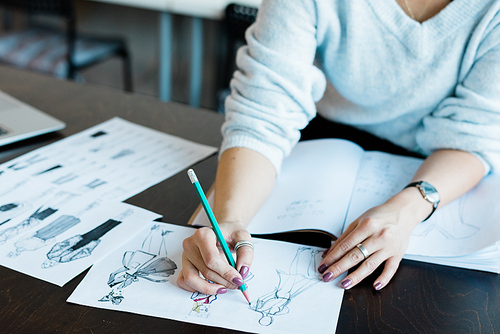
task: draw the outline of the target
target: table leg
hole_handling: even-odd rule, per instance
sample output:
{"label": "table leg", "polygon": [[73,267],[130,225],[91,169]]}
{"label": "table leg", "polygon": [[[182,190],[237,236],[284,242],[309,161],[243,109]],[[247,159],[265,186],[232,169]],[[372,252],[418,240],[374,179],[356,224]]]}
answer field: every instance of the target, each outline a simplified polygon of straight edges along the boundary
{"label": "table leg", "polygon": [[199,107],[200,105],[203,67],[202,69],[203,53],[203,19],[194,17],[190,19],[192,23],[191,41],[192,47],[191,53],[190,86],[190,105],[194,107]]}
{"label": "table leg", "polygon": [[169,101],[171,97],[172,63],[172,14],[165,12],[160,12],[160,30],[159,34],[160,38],[160,61],[159,68],[160,66],[159,81],[159,96],[161,101]]}

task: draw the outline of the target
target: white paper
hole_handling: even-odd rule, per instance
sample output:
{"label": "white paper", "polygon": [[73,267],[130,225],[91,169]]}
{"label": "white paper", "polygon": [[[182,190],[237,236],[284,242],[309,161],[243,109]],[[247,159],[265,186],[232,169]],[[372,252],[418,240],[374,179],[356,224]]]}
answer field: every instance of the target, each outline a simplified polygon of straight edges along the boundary
{"label": "white paper", "polygon": [[119,118],[115,118],[54,143],[31,152],[0,165],[0,205],[7,203],[14,191],[25,194],[25,202],[36,193],[50,188],[71,192],[79,196],[90,194],[95,198],[121,201],[131,197],[177,173],[182,170],[216,152],[216,148],[195,143],[132,123]]}
{"label": "white paper", "polygon": [[275,241],[255,239],[255,257],[249,277],[246,281],[252,302],[250,307],[239,290],[232,290],[225,294],[208,296],[183,290],[175,285],[181,266],[182,240],[194,233],[194,229],[169,224],[157,223],[146,227],[132,239],[108,256],[95,264],[81,283],[69,298],[68,302],[95,307],[129,312],[224,328],[263,333],[312,333],[331,332],[335,330],[343,296],[343,290],[338,283],[343,277],[329,283],[324,283],[316,269],[323,249]]}
{"label": "white paper", "polygon": [[500,185],[500,175],[493,174],[485,177],[478,185],[466,194],[443,208],[437,210],[429,220],[418,225],[413,231],[407,254],[430,256],[451,257],[464,255],[477,252],[484,248],[492,245],[500,240],[500,203],[498,196]]}
{"label": "white paper", "polygon": [[131,237],[146,224],[162,216],[155,213],[128,204],[117,202],[109,202],[101,203],[90,200],[84,203],[76,210],[65,208],[60,209],[49,215],[43,214],[50,210],[50,206],[42,206],[41,214],[37,217],[33,215],[27,219],[11,221],[0,228],[0,264],[4,266],[51,283],[62,286],[98,260],[109,253]]}
{"label": "white paper", "polygon": [[[283,164],[283,173],[278,178],[272,194],[249,226],[249,231],[256,234],[273,233],[293,230],[316,229],[323,230],[338,236],[357,218],[367,210],[383,203],[406,186],[422,162],[422,159],[401,156],[375,151],[359,152],[360,148],[354,145],[345,145],[343,150],[336,147],[344,141],[334,140],[300,142]],[[450,263],[454,265],[464,261],[461,266],[475,268],[489,266],[489,271],[498,272],[498,264],[492,267],[487,264],[488,260],[483,257],[469,267],[465,255],[478,252],[493,245],[500,240],[500,203],[497,195],[500,188],[500,175],[493,174],[485,177],[476,187],[460,198],[437,210],[430,219],[418,225],[413,231],[405,258],[438,263],[444,263],[446,257],[450,257]],[[201,210],[193,221],[193,225],[209,226],[206,216]],[[499,255],[491,251],[490,255],[496,262]],[[317,203],[321,204],[321,215],[314,216],[319,207]],[[332,178],[324,177],[327,171],[333,174]],[[213,192],[208,199],[213,204]],[[361,159],[358,170],[358,154]]]}
{"label": "white paper", "polygon": [[425,256],[406,254],[403,258],[410,260],[414,260],[455,267],[486,271],[496,273],[500,273],[500,250],[497,242],[489,247],[484,248],[477,252],[461,256],[447,257]]}
{"label": "white paper", "polygon": [[[454,257],[474,253],[484,248],[492,245],[500,239],[500,203],[496,195],[500,188],[500,177],[495,174],[485,177],[476,187],[460,198],[437,210],[428,220],[417,225],[412,234],[406,254],[433,257]],[[377,152],[365,152],[360,171],[355,187],[348,214],[345,229],[353,221],[368,209],[381,204],[406,186],[421,163],[421,159],[400,156]],[[429,203],[429,213],[431,208]]]}
{"label": "white paper", "polygon": [[79,256],[87,258],[51,268],[41,269],[41,264],[47,260],[46,249],[48,245],[85,232],[107,220],[118,217],[121,211],[127,211],[130,206],[118,203],[144,190],[216,152],[216,148],[195,143],[132,123],[119,118],[115,118],[52,144],[38,149],[0,165],[0,264],[61,286],[84,270],[96,260],[130,237],[143,224],[161,216],[135,207],[130,217],[123,217],[122,223],[97,241],[93,241],[94,251],[91,246],[83,247]]}
{"label": "white paper", "polygon": [[[281,173],[277,178],[275,186],[269,197],[254,218],[248,228],[251,234],[263,234],[308,229],[313,229],[327,231],[338,237],[341,233],[356,176],[363,151],[358,145],[347,140],[320,140],[299,142],[290,155],[284,160]],[[196,226],[210,226],[207,217],[201,210],[192,224]],[[213,205],[213,192],[208,197],[209,202]]]}

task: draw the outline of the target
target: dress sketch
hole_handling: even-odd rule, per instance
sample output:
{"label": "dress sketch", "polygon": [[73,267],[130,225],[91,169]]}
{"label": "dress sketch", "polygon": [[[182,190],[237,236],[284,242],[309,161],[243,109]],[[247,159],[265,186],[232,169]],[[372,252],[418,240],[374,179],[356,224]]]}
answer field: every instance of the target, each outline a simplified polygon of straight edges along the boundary
{"label": "dress sketch", "polygon": [[209,295],[203,294],[199,292],[193,292],[190,298],[193,300],[193,305],[191,310],[188,315],[201,318],[208,318],[210,314],[210,306],[217,298],[217,294],[213,295]]}
{"label": "dress sketch", "polygon": [[[95,153],[99,152],[103,152],[107,150],[112,150],[119,146],[132,143],[133,144],[140,140],[143,134],[132,131],[125,131],[127,132],[122,131],[120,135],[113,137],[109,138],[104,142],[98,142],[94,147],[89,148],[89,152]],[[122,130],[124,129],[119,129]]]}
{"label": "dress sketch", "polygon": [[45,160],[49,157],[45,156],[42,156],[41,154],[36,154],[34,155],[27,158],[28,159],[18,161],[7,167],[7,169],[14,171],[16,171],[24,169],[29,167],[37,163]]}
{"label": "dress sketch", "polygon": [[0,197],[5,196],[3,195],[9,194],[22,186],[27,183],[29,179],[27,178],[23,180],[18,182],[15,184],[9,187],[2,186],[2,188],[0,191]]}
{"label": "dress sketch", "polygon": [[248,307],[253,310],[260,313],[261,317],[258,323],[263,326],[268,326],[272,324],[275,316],[287,314],[289,311],[289,304],[295,297],[319,282],[320,282],[316,270],[317,266],[316,261],[316,257],[319,251],[309,247],[299,247],[287,273],[286,272],[276,269],[278,277],[278,284],[273,291],[260,297]]}
{"label": "dress sketch", "polygon": [[35,226],[48,217],[57,212],[60,207],[67,202],[78,195],[64,191],[62,191],[55,194],[54,197],[45,204],[41,206],[27,218],[22,221],[16,225],[0,231],[0,245],[22,232]]}
{"label": "dress sketch", "polygon": [[0,205],[0,226],[8,222],[13,218],[28,209],[25,207],[29,204],[25,202],[15,201],[17,202],[13,202],[2,205]]}
{"label": "dress sketch", "polygon": [[111,157],[112,160],[116,160],[133,154],[135,153],[135,151],[131,149],[123,149]]}
{"label": "dress sketch", "polygon": [[[135,177],[131,179],[126,180],[128,181],[127,182],[123,182],[117,186],[110,190],[105,192],[100,197],[107,200],[114,199],[124,194],[132,191],[132,190],[142,186],[145,182],[143,178],[141,177]],[[121,178],[125,180],[125,177]]]}
{"label": "dress sketch", "polygon": [[[191,309],[188,315],[201,318],[208,318],[210,315],[210,307],[213,302],[218,299],[218,294],[211,295],[207,295],[199,292],[192,292],[190,299],[194,301]],[[246,283],[255,277],[250,271],[245,279]],[[208,282],[213,283],[212,281],[208,280]]]}
{"label": "dress sketch", "polygon": [[447,216],[442,212],[433,216],[431,219],[421,224],[418,229],[414,230],[413,235],[424,237],[444,238],[450,240],[455,240],[469,238],[478,232],[481,228],[469,223],[466,216],[467,212],[466,207],[468,204],[468,200],[469,194],[465,194],[454,203],[448,205],[457,205],[457,209],[451,210],[447,210]]}
{"label": "dress sketch", "polygon": [[54,184],[61,185],[72,181],[78,178],[91,173],[95,173],[106,168],[106,164],[100,164],[95,161],[90,161],[83,165],[79,165],[77,171],[72,171],[64,175],[60,176],[56,179],[51,182]]}
{"label": "dress sketch", "polygon": [[123,291],[125,288],[142,279],[152,282],[163,283],[168,281],[168,277],[174,274],[177,266],[167,255],[166,238],[172,231],[164,230],[159,225],[155,225],[151,228],[150,232],[143,242],[140,250],[130,251],[125,252],[122,259],[122,267],[111,273],[107,282],[108,286],[113,289],[107,295],[98,300],[101,302],[110,302],[115,305],[119,305],[124,300]]}
{"label": "dress sketch", "polygon": [[106,136],[108,133],[104,131],[98,131],[86,137],[80,138],[77,139],[72,142],[72,145],[77,146],[84,145],[88,143],[92,143],[94,141],[98,138],[102,138]]}
{"label": "dress sketch", "polygon": [[37,193],[33,196],[25,200],[18,200],[10,201],[1,205],[0,206],[0,226],[5,224],[14,218],[31,209],[35,201],[45,196],[50,193],[55,189],[50,188],[39,193]]}
{"label": "dress sketch", "polygon": [[63,168],[63,165],[58,164],[50,167],[42,170],[42,171],[37,172],[32,176],[37,176],[48,173],[55,170],[62,168]]}
{"label": "dress sketch", "polygon": [[100,238],[117,226],[121,224],[122,220],[133,213],[133,209],[127,209],[127,210],[114,219],[110,219],[86,233],[82,235],[76,235],[61,242],[56,243],[47,254],[47,260],[42,263],[41,268],[46,269],[50,268],[60,263],[67,263],[82,258],[90,256],[95,248],[99,245],[101,241]]}
{"label": "dress sketch", "polygon": [[7,255],[11,258],[19,256],[23,251],[34,251],[55,242],[55,237],[66,231],[80,222],[83,215],[95,207],[99,205],[99,199],[73,215],[63,215],[55,220],[53,222],[42,228],[33,234],[30,234],[16,241],[14,245],[17,249]]}

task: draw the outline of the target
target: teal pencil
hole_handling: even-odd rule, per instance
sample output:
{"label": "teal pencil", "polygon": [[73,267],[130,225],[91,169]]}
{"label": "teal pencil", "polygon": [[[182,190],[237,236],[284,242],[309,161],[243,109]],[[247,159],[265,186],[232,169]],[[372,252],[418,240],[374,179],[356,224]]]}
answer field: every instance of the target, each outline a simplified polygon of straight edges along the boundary
{"label": "teal pencil", "polygon": [[[193,169],[188,169],[187,173],[191,181],[194,186],[198,196],[206,213],[209,220],[216,235],[218,241],[221,246],[224,253],[228,262],[236,269],[236,264],[227,244],[223,236],[216,219],[213,213],[205,195],[203,191],[196,175]],[[244,280],[240,289],[250,305],[250,300]]]}

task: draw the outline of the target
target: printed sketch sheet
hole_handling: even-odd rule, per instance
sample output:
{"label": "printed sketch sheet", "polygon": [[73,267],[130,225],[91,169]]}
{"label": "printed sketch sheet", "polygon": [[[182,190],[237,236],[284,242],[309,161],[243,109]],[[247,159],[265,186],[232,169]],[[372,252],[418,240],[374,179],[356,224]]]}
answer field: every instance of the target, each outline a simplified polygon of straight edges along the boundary
{"label": "printed sketch sheet", "polygon": [[0,203],[6,203],[5,194],[10,198],[14,190],[19,196],[19,200],[27,201],[49,189],[56,191],[67,191],[79,196],[89,194],[94,198],[122,201],[137,194],[216,152],[216,148],[195,143],[132,123],[119,118],[114,118],[74,135],[26,154],[1,165],[0,166]]}
{"label": "printed sketch sheet", "polygon": [[251,299],[250,307],[240,291],[236,290],[220,295],[206,295],[185,291],[176,286],[176,281],[181,268],[182,240],[192,234],[195,230],[191,228],[162,223],[151,223],[113,253],[96,263],[67,301],[73,303],[100,308],[123,311],[206,325],[260,333],[278,333],[335,332],[343,295],[343,290],[338,283],[341,278],[329,283],[323,282],[316,269],[319,263],[323,249],[275,241],[255,239],[255,258],[249,276],[246,281]]}
{"label": "printed sketch sheet", "polygon": [[68,208],[63,208],[54,212],[50,206],[41,205],[39,210],[33,210],[39,214],[34,214],[23,220],[14,220],[12,224],[0,229],[0,264],[15,270],[57,285],[62,286],[76,276],[130,238],[146,224],[162,216],[144,209],[120,202],[106,203],[101,204],[95,201],[85,204],[75,211]]}
{"label": "printed sketch sheet", "polygon": [[[133,214],[127,211],[130,206],[119,203],[188,167],[215,152],[216,148],[198,144],[132,123],[119,118],[113,119],[47,146],[38,149],[0,165],[0,264],[61,286],[85,269],[96,259],[105,254],[104,250],[111,250],[109,240],[113,240],[113,245],[118,245],[132,235],[141,225],[160,216],[138,208],[133,208]],[[113,222],[100,227],[106,220],[121,221],[118,227]]]}

